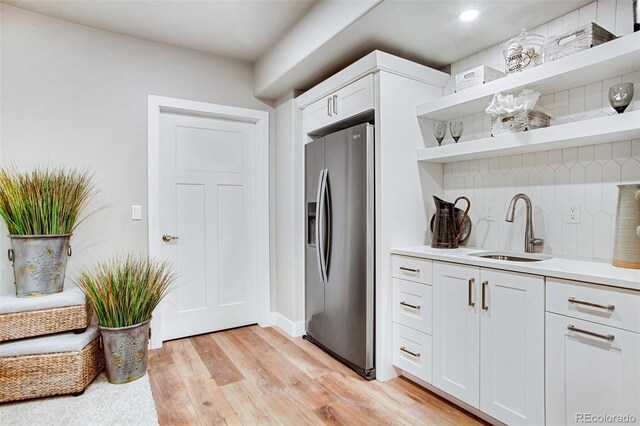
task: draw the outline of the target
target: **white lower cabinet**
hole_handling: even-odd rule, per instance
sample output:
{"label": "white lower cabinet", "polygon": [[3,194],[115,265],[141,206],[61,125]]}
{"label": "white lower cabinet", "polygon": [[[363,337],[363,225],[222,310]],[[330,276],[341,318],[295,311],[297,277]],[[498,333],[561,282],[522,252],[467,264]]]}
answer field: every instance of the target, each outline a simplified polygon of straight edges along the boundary
{"label": "white lower cabinet", "polygon": [[464,265],[434,262],[433,273],[433,304],[434,308],[433,329],[433,384],[445,392],[503,422],[514,425],[521,424],[539,425],[544,423],[544,279],[537,276],[485,269]]}
{"label": "white lower cabinet", "polygon": [[393,364],[397,367],[409,373],[426,382],[431,383],[432,379],[432,360],[431,356],[432,348],[432,337],[426,333],[420,332],[409,327],[394,322],[393,329]]}
{"label": "white lower cabinet", "polygon": [[476,267],[438,262],[434,262],[433,267],[433,374],[433,385],[475,408],[479,408],[479,364],[480,360],[479,345],[480,318],[479,313],[480,306],[477,302],[480,269]]}
{"label": "white lower cabinet", "polygon": [[[638,292],[602,287],[593,290],[588,284],[565,281],[547,280],[546,344],[546,424],[551,425],[570,425],[590,423],[613,424],[634,424],[640,422],[640,333],[635,332],[640,314],[637,308],[632,309],[632,305],[637,302]],[[630,328],[625,330],[618,326]]]}
{"label": "white lower cabinet", "polygon": [[481,269],[480,367],[480,410],[509,425],[544,425],[545,402],[544,363],[544,277],[509,272]]}

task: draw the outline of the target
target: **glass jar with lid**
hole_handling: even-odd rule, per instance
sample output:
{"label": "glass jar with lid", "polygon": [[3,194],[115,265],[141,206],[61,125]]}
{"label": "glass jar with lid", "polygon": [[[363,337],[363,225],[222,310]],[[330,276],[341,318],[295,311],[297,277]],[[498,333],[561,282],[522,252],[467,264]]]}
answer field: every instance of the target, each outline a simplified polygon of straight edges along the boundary
{"label": "glass jar with lid", "polygon": [[534,67],[543,63],[543,56],[544,46],[546,42],[546,38],[541,35],[528,33],[524,28],[517,36],[511,39],[504,44],[502,49],[505,60],[505,72],[510,73],[517,72]]}

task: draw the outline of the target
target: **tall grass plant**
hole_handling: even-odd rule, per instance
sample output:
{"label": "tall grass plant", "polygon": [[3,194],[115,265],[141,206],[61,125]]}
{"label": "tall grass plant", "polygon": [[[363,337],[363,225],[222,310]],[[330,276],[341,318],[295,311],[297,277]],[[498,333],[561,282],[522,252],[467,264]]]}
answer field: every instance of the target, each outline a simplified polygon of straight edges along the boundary
{"label": "tall grass plant", "polygon": [[0,170],[0,215],[4,220],[10,234],[19,235],[45,235],[70,234],[80,222],[79,218],[90,200],[95,194],[95,188],[92,182],[92,175],[87,171],[75,169],[39,167],[27,172],[21,172],[13,167]]}
{"label": "tall grass plant", "polygon": [[100,326],[114,328],[125,327],[134,325],[150,320],[153,311],[161,301],[172,289],[177,276],[173,267],[167,262],[154,261],[145,256],[129,254],[98,263],[95,268],[82,270],[77,284],[83,290],[97,315]]}

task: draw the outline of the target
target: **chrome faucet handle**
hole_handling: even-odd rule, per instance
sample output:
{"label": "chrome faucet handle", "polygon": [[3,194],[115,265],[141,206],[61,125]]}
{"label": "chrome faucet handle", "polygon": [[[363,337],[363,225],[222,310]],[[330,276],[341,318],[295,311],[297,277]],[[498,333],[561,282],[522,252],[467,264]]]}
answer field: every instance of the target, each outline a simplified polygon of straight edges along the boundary
{"label": "chrome faucet handle", "polygon": [[543,246],[544,244],[544,239],[538,238],[531,238],[530,243],[531,245],[536,246]]}

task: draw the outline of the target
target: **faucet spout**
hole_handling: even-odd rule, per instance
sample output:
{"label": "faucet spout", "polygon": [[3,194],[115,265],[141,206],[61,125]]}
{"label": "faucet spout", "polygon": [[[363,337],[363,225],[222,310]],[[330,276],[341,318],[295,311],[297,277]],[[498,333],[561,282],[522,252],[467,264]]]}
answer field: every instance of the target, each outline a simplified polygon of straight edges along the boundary
{"label": "faucet spout", "polygon": [[505,221],[512,223],[514,222],[515,210],[516,204],[520,199],[524,200],[526,207],[526,219],[525,232],[524,251],[527,253],[535,253],[535,246],[541,246],[544,244],[544,240],[534,237],[532,213],[532,206],[530,198],[525,193],[517,193],[512,199],[507,210]]}

